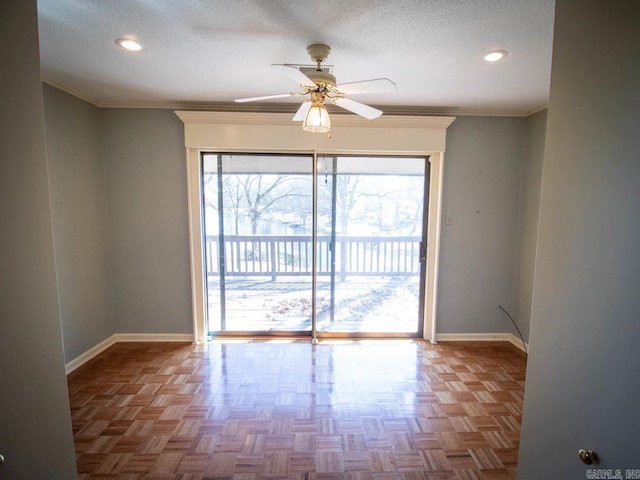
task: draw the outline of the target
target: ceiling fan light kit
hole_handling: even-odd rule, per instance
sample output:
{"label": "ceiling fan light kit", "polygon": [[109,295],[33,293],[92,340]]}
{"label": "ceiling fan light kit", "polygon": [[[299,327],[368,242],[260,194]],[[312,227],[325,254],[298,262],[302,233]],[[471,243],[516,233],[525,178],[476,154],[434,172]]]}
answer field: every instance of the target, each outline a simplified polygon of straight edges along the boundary
{"label": "ceiling fan light kit", "polygon": [[331,127],[330,117],[324,104],[323,98],[320,92],[311,92],[312,101],[311,106],[308,111],[303,122],[303,130],[315,133],[326,133],[330,131]]}
{"label": "ceiling fan light kit", "polygon": [[326,108],[325,101],[329,102],[368,119],[378,118],[383,112],[377,109],[345,97],[347,95],[370,93],[390,93],[396,91],[395,83],[386,78],[382,78],[348,83],[340,85],[336,83],[336,77],[326,68],[322,68],[322,62],[326,60],[331,51],[329,46],[322,44],[314,44],[307,47],[307,52],[316,64],[316,68],[289,64],[274,65],[282,68],[291,77],[295,80],[304,91],[235,99],[240,103],[289,97],[309,95],[310,99],[303,102],[294,116],[292,121],[303,121],[303,130],[311,132],[322,133],[330,132],[331,126],[330,118]]}

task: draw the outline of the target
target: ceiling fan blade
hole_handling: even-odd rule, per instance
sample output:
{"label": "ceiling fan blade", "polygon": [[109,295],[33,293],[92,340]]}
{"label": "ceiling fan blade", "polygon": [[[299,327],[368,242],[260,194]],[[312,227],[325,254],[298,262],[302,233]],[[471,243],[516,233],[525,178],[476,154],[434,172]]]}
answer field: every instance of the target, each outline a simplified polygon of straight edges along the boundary
{"label": "ceiling fan blade", "polygon": [[308,77],[297,68],[293,66],[285,64],[274,64],[273,66],[280,69],[289,76],[297,83],[304,86],[312,88],[316,88],[315,82]]}
{"label": "ceiling fan blade", "polygon": [[341,84],[335,87],[339,92],[345,95],[372,93],[394,93],[397,89],[395,83],[386,78],[375,79]]}
{"label": "ceiling fan blade", "polygon": [[331,102],[339,106],[340,107],[350,111],[370,120],[377,118],[381,116],[383,112],[377,109],[359,102],[346,98],[339,97],[331,100]]}
{"label": "ceiling fan blade", "polygon": [[312,100],[308,100],[304,102],[303,102],[296,113],[292,119],[292,121],[303,121],[311,107],[312,102],[310,101]]}
{"label": "ceiling fan blade", "polygon": [[236,99],[234,101],[237,103],[243,103],[264,100],[268,100],[272,99],[283,98],[293,96],[297,96],[297,93],[283,93],[281,94],[268,95],[264,96],[252,97]]}

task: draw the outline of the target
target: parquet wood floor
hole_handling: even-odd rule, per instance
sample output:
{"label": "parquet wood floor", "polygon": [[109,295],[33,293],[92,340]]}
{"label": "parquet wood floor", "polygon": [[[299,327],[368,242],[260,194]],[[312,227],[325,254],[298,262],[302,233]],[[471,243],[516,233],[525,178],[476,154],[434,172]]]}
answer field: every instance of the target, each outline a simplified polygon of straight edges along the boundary
{"label": "parquet wood floor", "polygon": [[526,361],[523,353],[508,343],[442,343],[435,345],[420,340],[326,341],[312,346],[309,340],[245,340],[219,339],[205,345],[166,343],[118,343],[69,375],[68,381],[79,479],[203,480],[208,479],[375,480],[500,480],[515,479]]}

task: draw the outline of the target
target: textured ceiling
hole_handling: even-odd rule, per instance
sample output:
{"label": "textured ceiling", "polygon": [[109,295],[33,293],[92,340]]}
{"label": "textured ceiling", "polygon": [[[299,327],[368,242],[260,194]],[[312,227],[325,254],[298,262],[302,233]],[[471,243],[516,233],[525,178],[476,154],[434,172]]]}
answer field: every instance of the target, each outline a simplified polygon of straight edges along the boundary
{"label": "textured ceiling", "polygon": [[[250,109],[295,110],[298,99],[287,99],[258,104],[233,104],[233,98],[297,91],[294,81],[269,65],[280,63],[311,63],[305,47],[313,43],[327,43],[333,50],[327,61],[340,83],[386,77],[397,83],[397,93],[353,96],[354,100],[382,107],[387,113],[449,113],[525,115],[546,106],[548,99],[553,29],[554,0],[357,0],[353,1],[315,0],[38,0],[42,73],[43,80],[100,106],[205,107],[220,109]],[[115,44],[116,38],[126,36],[137,37],[144,47],[140,52],[126,52]],[[483,61],[483,55],[494,48],[509,51],[507,58],[493,64]]]}

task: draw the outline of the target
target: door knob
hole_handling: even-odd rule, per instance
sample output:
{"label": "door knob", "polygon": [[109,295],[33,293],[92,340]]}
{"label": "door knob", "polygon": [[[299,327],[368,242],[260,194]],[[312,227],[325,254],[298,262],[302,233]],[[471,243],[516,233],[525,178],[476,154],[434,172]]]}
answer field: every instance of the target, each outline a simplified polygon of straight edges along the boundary
{"label": "door knob", "polygon": [[583,463],[584,463],[588,465],[597,464],[598,462],[598,457],[596,453],[592,450],[590,449],[581,449],[578,453],[579,457]]}

